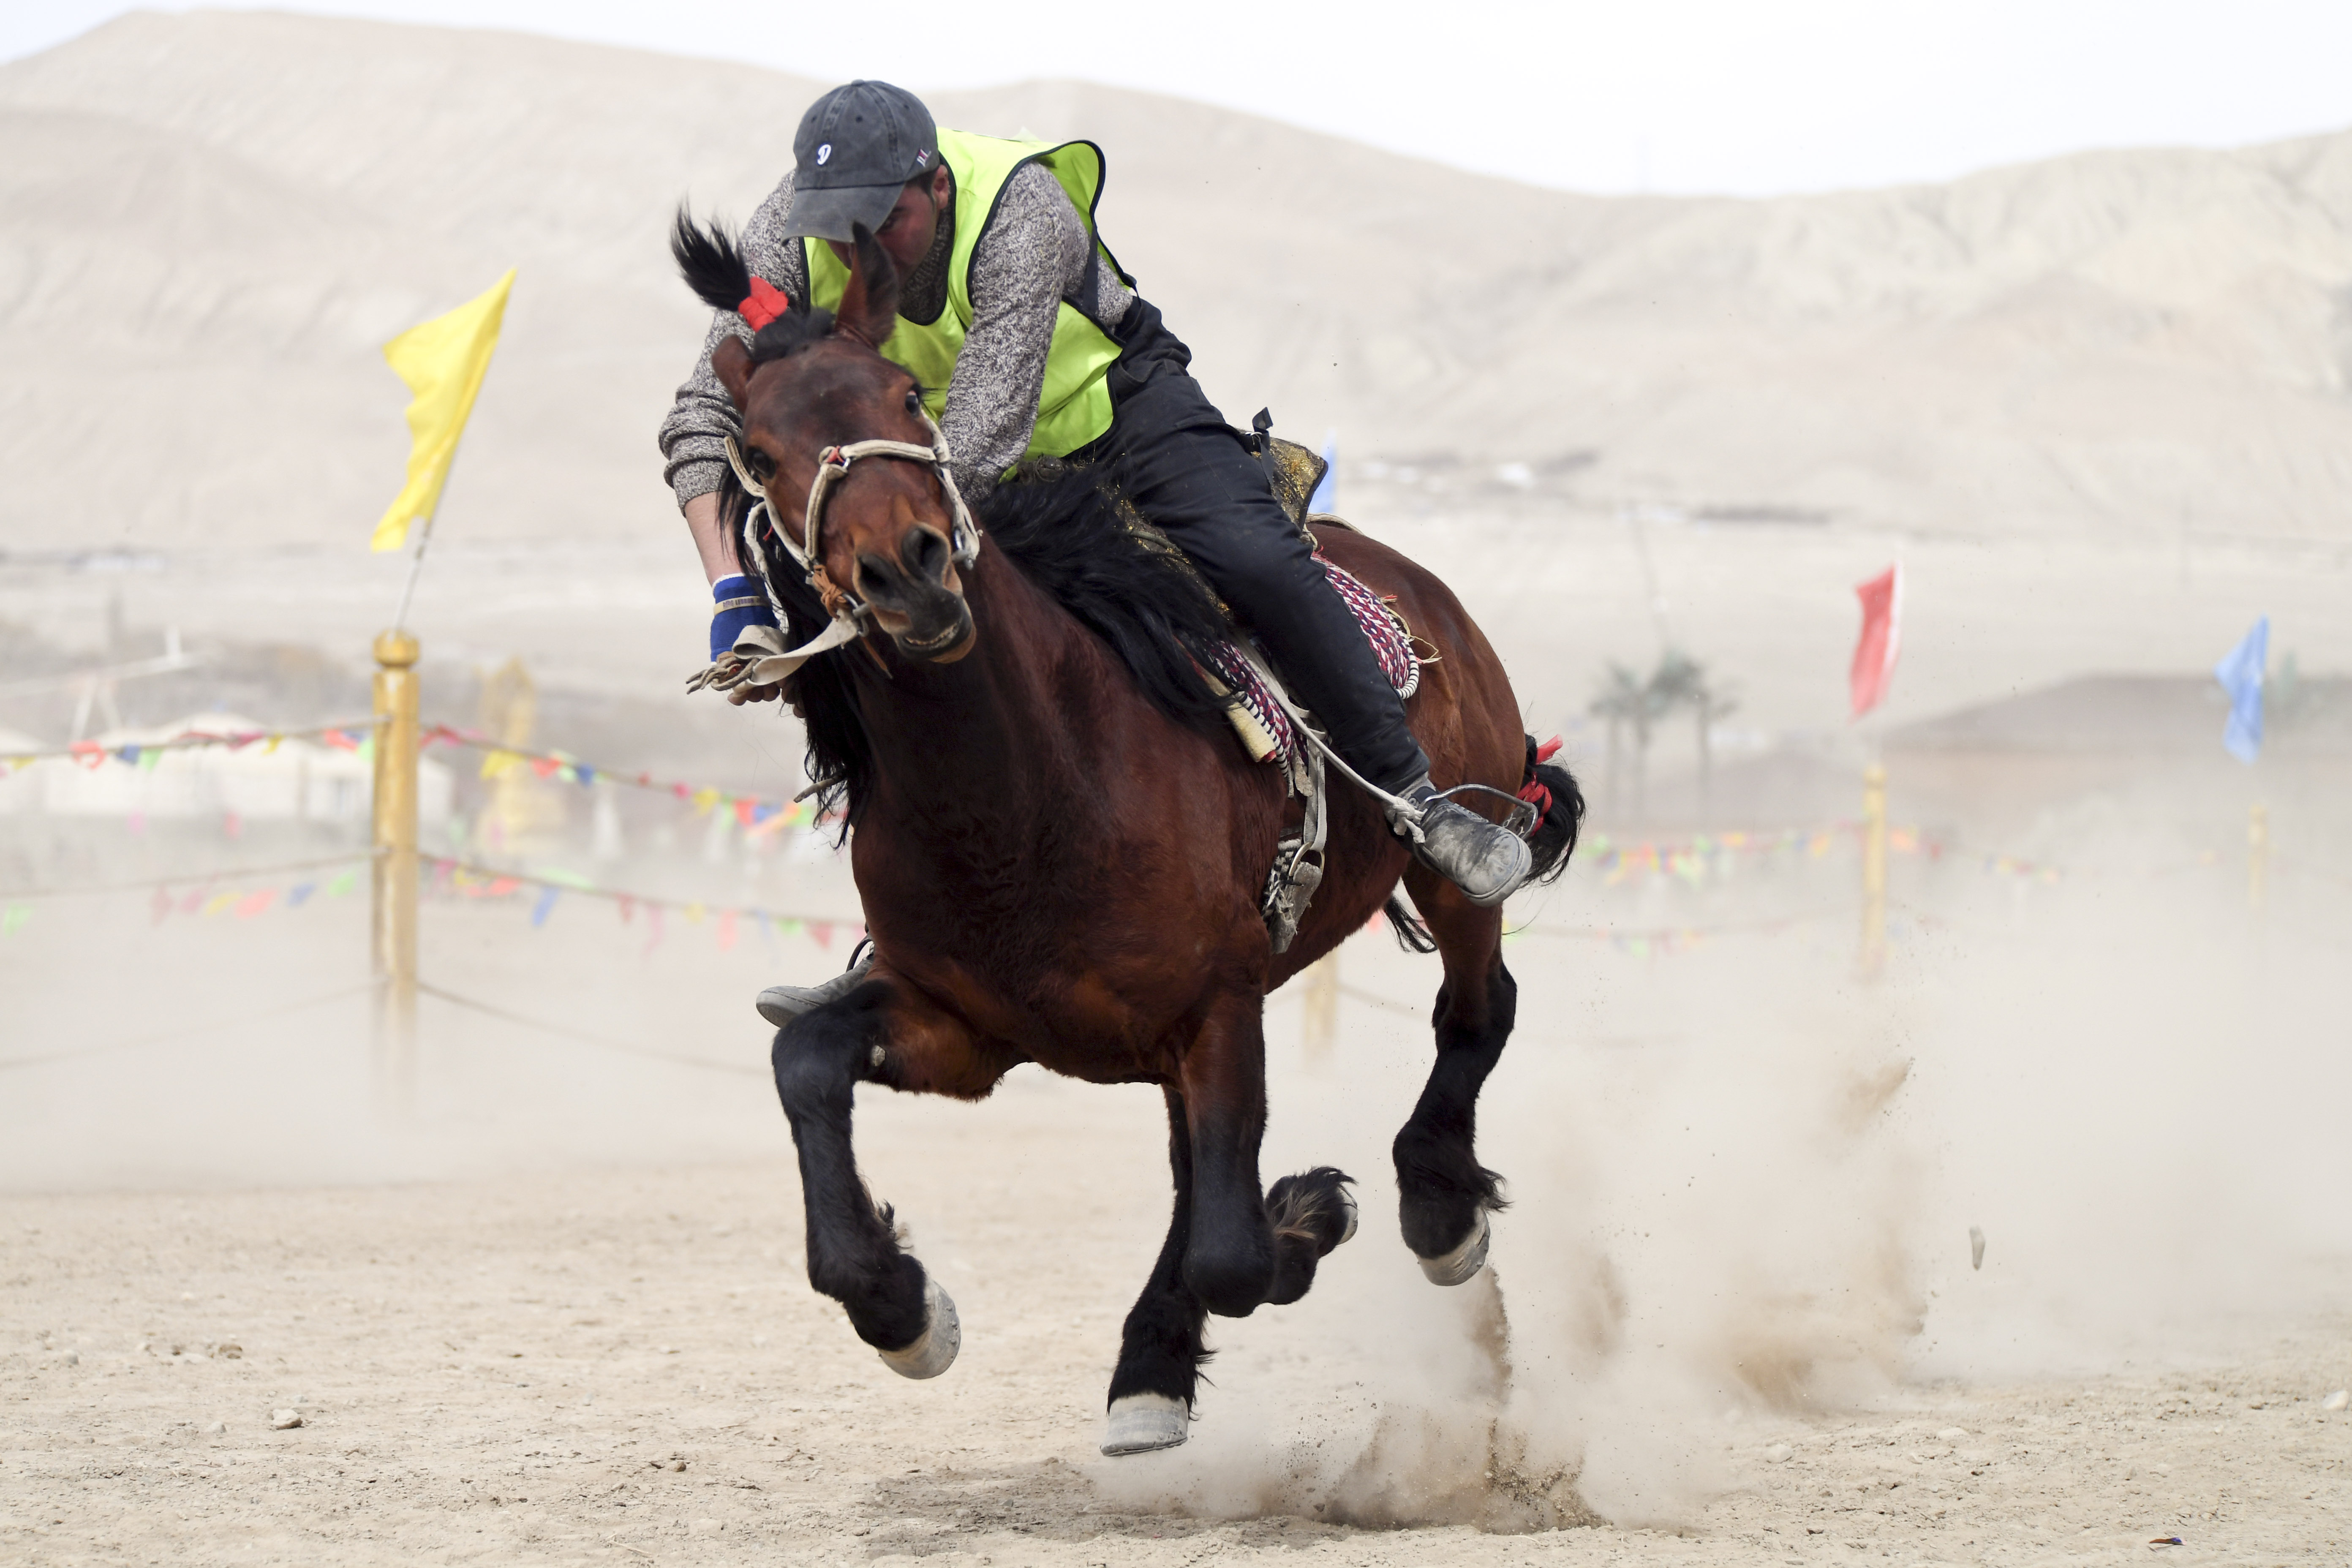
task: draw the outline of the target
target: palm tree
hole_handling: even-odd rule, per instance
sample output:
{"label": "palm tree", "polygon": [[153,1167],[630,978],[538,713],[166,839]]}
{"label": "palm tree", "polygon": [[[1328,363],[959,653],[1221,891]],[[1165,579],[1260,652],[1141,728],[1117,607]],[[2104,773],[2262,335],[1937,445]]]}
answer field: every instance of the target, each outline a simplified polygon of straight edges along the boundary
{"label": "palm tree", "polygon": [[1732,697],[1715,689],[1705,664],[1676,649],[1667,650],[1652,679],[1661,714],[1679,707],[1690,710],[1695,725],[1702,800],[1711,792],[1711,731],[1714,725],[1738,710],[1738,704]]}
{"label": "palm tree", "polygon": [[1654,676],[1646,680],[1628,666],[1612,661],[1589,710],[1608,722],[1609,789],[1612,799],[1621,798],[1622,735],[1630,728],[1633,742],[1634,773],[1632,817],[1639,819],[1644,811],[1646,788],[1646,755],[1655,718],[1661,711],[1657,705],[1658,690]]}
{"label": "palm tree", "polygon": [[1645,811],[1647,751],[1656,722],[1679,709],[1691,710],[1696,724],[1703,797],[1711,786],[1711,726],[1738,709],[1736,700],[1715,690],[1704,664],[1680,650],[1668,647],[1646,679],[1623,664],[1612,661],[1588,710],[1609,724],[1609,785],[1613,799],[1620,782],[1621,736],[1630,728],[1633,742],[1634,772],[1632,816],[1638,820]]}

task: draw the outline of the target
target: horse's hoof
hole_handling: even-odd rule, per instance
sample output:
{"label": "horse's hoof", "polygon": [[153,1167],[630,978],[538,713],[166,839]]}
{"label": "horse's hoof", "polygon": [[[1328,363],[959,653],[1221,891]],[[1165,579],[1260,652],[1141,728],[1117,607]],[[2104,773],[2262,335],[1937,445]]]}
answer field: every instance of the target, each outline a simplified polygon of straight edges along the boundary
{"label": "horse's hoof", "polygon": [[940,1376],[954,1363],[961,1348],[960,1321],[952,1300],[934,1279],[927,1276],[926,1328],[915,1342],[898,1351],[878,1352],[887,1365],[904,1377],[919,1380]]}
{"label": "horse's hoof", "polygon": [[1333,1250],[1349,1240],[1357,1234],[1359,1220],[1359,1207],[1349,1190],[1343,1184],[1337,1188],[1338,1196],[1345,1215],[1345,1225],[1341,1234],[1333,1244]]}
{"label": "horse's hoof", "polygon": [[1120,1457],[1179,1447],[1187,1440],[1191,1408],[1185,1402],[1160,1394],[1138,1393],[1112,1401],[1108,1411],[1107,1435],[1100,1450],[1106,1457]]}
{"label": "horse's hoof", "polygon": [[1449,1287],[1460,1285],[1474,1278],[1486,1264],[1491,1234],[1489,1220],[1486,1209],[1477,1210],[1475,1224],[1472,1233],[1458,1246],[1441,1258],[1417,1258],[1423,1272],[1433,1284]]}

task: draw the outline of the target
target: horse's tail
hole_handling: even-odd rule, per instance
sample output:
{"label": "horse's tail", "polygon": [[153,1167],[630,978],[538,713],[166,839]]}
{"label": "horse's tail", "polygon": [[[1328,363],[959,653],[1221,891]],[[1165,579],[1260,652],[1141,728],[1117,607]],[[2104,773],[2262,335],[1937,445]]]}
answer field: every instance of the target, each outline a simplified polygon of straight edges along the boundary
{"label": "horse's tail", "polygon": [[717,310],[734,310],[752,292],[750,269],[737,241],[723,224],[715,220],[707,226],[695,222],[687,205],[682,203],[676,213],[669,247],[683,277],[698,298]]}
{"label": "horse's tail", "polygon": [[1553,881],[1565,871],[1578,837],[1586,805],[1579,785],[1567,768],[1550,761],[1561,743],[1556,739],[1540,746],[1531,735],[1526,737],[1526,763],[1519,797],[1538,807],[1540,817],[1529,841],[1535,863],[1534,881]]}
{"label": "horse's tail", "polygon": [[1400,897],[1392,893],[1387,900],[1383,911],[1400,948],[1411,952],[1424,953],[1435,952],[1437,945],[1433,935],[1427,925],[1412,911],[1407,908]]}

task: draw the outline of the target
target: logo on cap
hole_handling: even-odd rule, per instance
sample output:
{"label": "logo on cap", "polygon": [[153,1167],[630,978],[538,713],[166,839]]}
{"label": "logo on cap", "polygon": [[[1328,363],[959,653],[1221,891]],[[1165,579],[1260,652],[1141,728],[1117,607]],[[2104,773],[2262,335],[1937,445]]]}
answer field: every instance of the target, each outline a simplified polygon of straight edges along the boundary
{"label": "logo on cap", "polygon": [[818,165],[823,165],[829,160],[833,148],[830,142],[820,146],[816,152],[815,160]]}

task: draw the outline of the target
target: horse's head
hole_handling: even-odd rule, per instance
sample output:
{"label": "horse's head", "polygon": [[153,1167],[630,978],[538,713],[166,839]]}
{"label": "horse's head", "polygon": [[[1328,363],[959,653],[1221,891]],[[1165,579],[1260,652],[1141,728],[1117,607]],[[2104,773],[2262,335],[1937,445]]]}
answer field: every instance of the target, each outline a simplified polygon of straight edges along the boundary
{"label": "horse's head", "polygon": [[[896,323],[897,269],[862,225],[856,232],[852,276],[837,311],[828,314],[799,300],[761,328],[750,346],[730,333],[712,352],[711,366],[740,413],[741,464],[764,492],[776,524],[805,549],[805,516],[823,453],[858,442],[882,438],[929,447],[933,437],[914,377],[877,352]],[[814,564],[827,583],[845,589],[870,608],[872,618],[910,659],[950,663],[971,650],[976,634],[954,560],[952,509],[939,476],[927,465],[877,456],[856,461],[828,489]],[[732,310],[752,294],[750,274],[731,239],[719,228],[699,229],[681,212],[672,247],[688,279],[709,303]]]}

